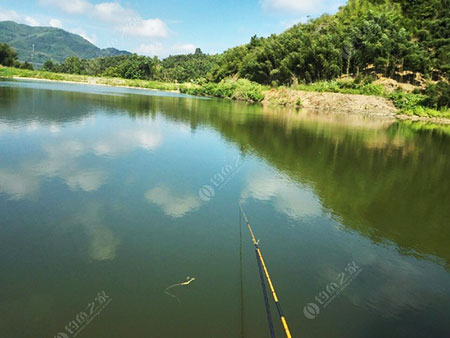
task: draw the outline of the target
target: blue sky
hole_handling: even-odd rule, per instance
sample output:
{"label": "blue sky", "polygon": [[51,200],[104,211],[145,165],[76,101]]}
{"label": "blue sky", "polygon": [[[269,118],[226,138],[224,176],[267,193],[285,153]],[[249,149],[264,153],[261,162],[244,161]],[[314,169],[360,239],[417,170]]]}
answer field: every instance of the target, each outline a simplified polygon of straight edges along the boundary
{"label": "blue sky", "polygon": [[191,52],[197,47],[208,53],[217,53],[249,41],[252,35],[267,36],[273,33],[280,33],[297,22],[306,21],[308,16],[316,17],[324,13],[334,13],[346,0],[193,0],[189,1],[183,0],[147,1],[125,0],[118,1],[98,0],[2,0],[0,4],[0,21],[9,20],[33,25],[58,27],[79,34],[100,47],[114,47],[146,55],[164,57],[175,54]]}

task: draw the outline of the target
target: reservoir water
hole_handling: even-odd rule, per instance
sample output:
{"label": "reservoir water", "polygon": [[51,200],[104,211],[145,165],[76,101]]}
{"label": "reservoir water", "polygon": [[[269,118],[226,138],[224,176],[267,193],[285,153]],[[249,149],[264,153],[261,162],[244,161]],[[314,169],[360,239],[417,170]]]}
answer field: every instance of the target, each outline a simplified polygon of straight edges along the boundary
{"label": "reservoir water", "polygon": [[[424,124],[371,119],[364,117],[345,118],[307,114],[230,101],[143,90],[49,82],[0,81],[0,338],[45,337],[269,337],[269,333],[254,250],[248,231],[242,224],[242,270],[240,256],[240,226],[239,207],[241,203],[254,230],[293,336],[298,337],[450,337],[450,130]],[[277,336],[284,336],[274,305],[270,299]],[[188,285],[178,285],[165,294],[166,288],[189,278],[196,278]]]}

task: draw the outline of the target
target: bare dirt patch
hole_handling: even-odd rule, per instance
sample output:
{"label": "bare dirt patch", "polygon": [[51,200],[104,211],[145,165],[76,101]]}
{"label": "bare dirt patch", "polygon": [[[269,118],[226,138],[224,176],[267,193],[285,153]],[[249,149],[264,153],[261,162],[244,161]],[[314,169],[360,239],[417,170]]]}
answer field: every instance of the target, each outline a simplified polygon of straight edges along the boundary
{"label": "bare dirt patch", "polygon": [[301,107],[303,111],[312,111],[328,113],[367,115],[390,116],[395,117],[397,110],[391,101],[381,97],[361,95],[320,92],[309,92],[284,88],[282,89],[272,89],[265,92],[265,98],[263,102],[264,105],[279,104],[289,107]]}

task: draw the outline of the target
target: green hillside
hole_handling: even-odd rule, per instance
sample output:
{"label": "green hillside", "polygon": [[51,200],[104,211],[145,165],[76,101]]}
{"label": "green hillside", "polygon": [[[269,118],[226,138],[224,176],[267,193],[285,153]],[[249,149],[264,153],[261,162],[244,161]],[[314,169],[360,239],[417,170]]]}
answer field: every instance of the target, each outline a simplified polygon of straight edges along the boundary
{"label": "green hillside", "polygon": [[349,0],[335,15],[324,15],[306,23],[296,25],[281,34],[263,38],[254,36],[248,44],[229,49],[222,56],[212,73],[212,80],[217,81],[230,76],[243,77],[260,83],[276,85],[283,84],[307,83],[324,80],[331,80],[347,74],[351,75],[375,73],[402,81],[414,82],[416,72],[436,80],[449,77],[450,69],[450,6],[448,0]]}
{"label": "green hillside", "polygon": [[20,61],[27,61],[37,66],[41,66],[45,61],[50,60],[62,62],[69,56],[74,56],[87,59],[103,56],[112,56],[126,54],[130,54],[129,52],[117,50],[113,48],[101,49],[91,43],[77,34],[70,33],[62,29],[50,27],[34,27],[16,23],[11,21],[4,21],[0,23],[0,42],[4,42],[13,47],[17,52]]}

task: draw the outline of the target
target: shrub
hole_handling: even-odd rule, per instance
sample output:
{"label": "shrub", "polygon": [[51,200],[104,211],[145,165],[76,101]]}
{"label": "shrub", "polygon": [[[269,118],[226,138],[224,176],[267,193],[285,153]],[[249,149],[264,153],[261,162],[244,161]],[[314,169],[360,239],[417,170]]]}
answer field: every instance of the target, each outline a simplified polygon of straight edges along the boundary
{"label": "shrub", "polygon": [[424,103],[426,106],[437,109],[446,108],[450,107],[450,84],[443,81],[441,81],[435,84],[428,85],[424,92],[425,97]]}
{"label": "shrub", "polygon": [[234,80],[232,79],[225,79],[218,83],[209,83],[198,85],[180,87],[181,92],[193,95],[206,96],[210,96],[255,102],[260,102],[264,99],[263,88],[262,86],[258,84],[245,79]]}
{"label": "shrub", "polygon": [[423,106],[423,104],[425,97],[422,95],[410,93],[406,93],[399,90],[396,90],[390,94],[390,98],[393,102],[396,107],[402,110],[413,110],[420,106]]}

